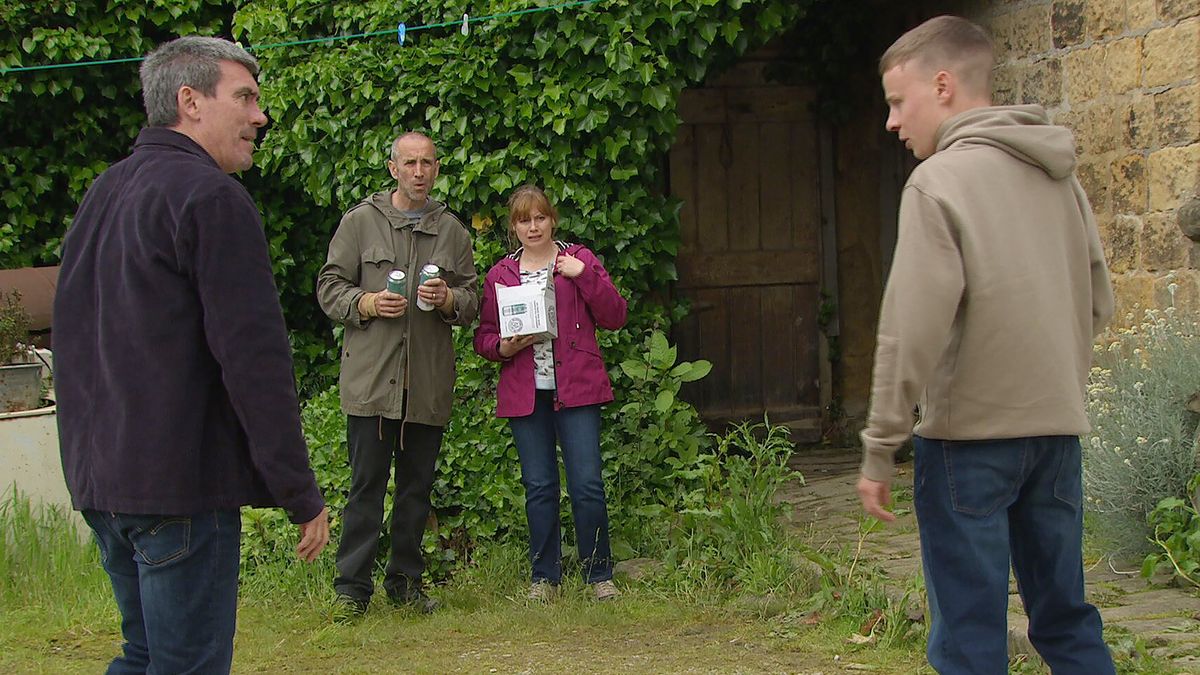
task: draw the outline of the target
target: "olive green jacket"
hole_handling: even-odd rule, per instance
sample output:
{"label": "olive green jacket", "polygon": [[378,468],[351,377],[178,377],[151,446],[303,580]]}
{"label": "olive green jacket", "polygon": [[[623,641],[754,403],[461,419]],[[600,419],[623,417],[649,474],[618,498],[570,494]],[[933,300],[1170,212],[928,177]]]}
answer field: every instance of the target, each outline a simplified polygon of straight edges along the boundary
{"label": "olive green jacket", "polygon": [[[451,326],[470,326],[479,313],[472,243],[466,227],[442,204],[435,201],[418,224],[410,227],[407,218],[391,204],[391,191],[375,193],[345,213],[329,246],[327,260],[318,275],[317,294],[321,309],[333,320],[344,326],[340,381],[342,411],[351,416],[378,416],[443,427],[449,419],[456,373]],[[363,318],[358,311],[358,302],[363,293],[385,290],[387,275],[394,269],[406,271],[408,310],[400,318]],[[437,265],[454,295],[454,316],[444,317],[439,310],[421,311],[416,307],[415,296],[420,268],[429,262]],[[406,389],[409,396],[406,414],[402,414]]]}

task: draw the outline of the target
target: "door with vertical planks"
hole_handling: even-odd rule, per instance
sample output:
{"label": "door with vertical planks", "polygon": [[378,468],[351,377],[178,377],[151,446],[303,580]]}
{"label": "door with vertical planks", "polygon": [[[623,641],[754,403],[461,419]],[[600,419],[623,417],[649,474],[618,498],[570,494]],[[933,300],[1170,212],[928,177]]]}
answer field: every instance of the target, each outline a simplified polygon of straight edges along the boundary
{"label": "door with vertical planks", "polygon": [[680,215],[682,245],[678,256],[676,293],[690,301],[691,311],[674,331],[682,360],[707,359],[714,364],[710,376],[686,388],[685,395],[708,421],[761,420],[765,412],[773,423],[788,423],[804,437],[819,433],[820,396],[819,339],[820,222],[819,143],[811,90],[801,87],[765,85],[692,89],[682,92],[679,107],[682,120],[670,157],[670,189],[683,203]]}

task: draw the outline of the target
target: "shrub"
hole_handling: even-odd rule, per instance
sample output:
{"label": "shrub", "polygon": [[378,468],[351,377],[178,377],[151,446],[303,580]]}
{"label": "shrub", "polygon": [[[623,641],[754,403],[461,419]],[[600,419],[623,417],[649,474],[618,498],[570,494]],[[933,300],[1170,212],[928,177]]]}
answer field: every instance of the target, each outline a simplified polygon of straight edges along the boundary
{"label": "shrub", "polygon": [[725,435],[717,438],[715,450],[698,458],[693,465],[680,470],[684,478],[697,478],[700,485],[684,495],[679,513],[670,532],[665,558],[667,577],[676,581],[676,586],[711,587],[720,590],[741,590],[760,595],[790,590],[789,583],[797,577],[798,570],[783,518],[788,505],[778,499],[778,491],[789,481],[804,478],[787,466],[794,448],[787,427],[759,424],[743,423],[735,426]]}
{"label": "shrub", "polygon": [[[623,405],[605,406],[601,444],[616,557],[630,557],[637,552],[660,551],[672,517],[699,483],[712,457],[704,452],[712,445],[694,408],[676,397],[682,383],[702,378],[712,367],[705,361],[676,363],[676,352],[661,331],[652,331],[635,350],[639,356],[625,361],[612,371]],[[505,422],[494,417],[496,365],[472,360],[461,364],[456,389],[456,413],[447,425],[432,495],[438,528],[426,533],[424,547],[430,573],[434,578],[446,577],[455,561],[468,559],[476,543],[525,535],[524,497],[515,445]],[[312,466],[331,512],[331,536],[337,540],[350,483],[344,415],[341,411],[336,385],[309,399],[301,413]],[[249,508],[243,514],[243,564],[246,570],[292,558],[296,534],[281,511]],[[568,497],[562,496],[563,530],[569,542],[573,537]],[[390,484],[383,521],[389,521],[392,488]],[[467,349],[468,332],[458,334],[459,350]],[[387,549],[387,536],[381,538],[381,549]]]}
{"label": "shrub", "polygon": [[1163,499],[1149,515],[1148,522],[1152,530],[1151,540],[1158,550],[1148,555],[1143,564],[1142,575],[1148,578],[1161,568],[1169,568],[1174,575],[1194,586],[1200,587],[1200,514],[1197,510],[1196,495],[1200,485],[1200,474],[1196,474],[1189,483],[1188,492],[1192,497],[1191,501],[1173,497]]}
{"label": "shrub", "polygon": [[1195,415],[1185,409],[1190,396],[1200,390],[1200,341],[1195,320],[1172,309],[1146,311],[1141,323],[1112,333],[1096,349],[1095,365],[1091,371],[1088,408],[1094,430],[1084,445],[1084,474],[1087,509],[1095,517],[1089,518],[1089,529],[1104,547],[1113,552],[1145,552],[1149,546],[1147,517],[1160,501],[1169,497],[1186,498],[1186,487],[1195,470]]}

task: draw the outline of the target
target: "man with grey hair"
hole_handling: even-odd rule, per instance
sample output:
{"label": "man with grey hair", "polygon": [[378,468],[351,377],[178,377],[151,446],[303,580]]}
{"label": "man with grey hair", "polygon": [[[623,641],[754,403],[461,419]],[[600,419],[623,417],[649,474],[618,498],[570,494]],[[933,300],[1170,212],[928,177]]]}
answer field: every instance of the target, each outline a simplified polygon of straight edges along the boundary
{"label": "man with grey hair", "polygon": [[[455,377],[455,359],[452,326],[471,326],[479,310],[471,239],[462,222],[443,204],[428,196],[441,168],[433,141],[422,133],[408,132],[394,140],[387,166],[397,188],[374,193],[350,209],[342,218],[329,246],[327,261],[318,274],[317,296],[324,313],[344,327],[340,378],[341,408],[346,415],[351,483],[337,555],[338,576],[333,583],[339,599],[338,617],[346,620],[365,613],[371,597],[389,470],[394,465],[395,488],[390,523],[390,551],[382,584],[392,603],[431,613],[439,604],[423,590],[422,538],[431,507],[430,498],[444,427],[450,417]],[[388,277],[395,269],[407,273],[399,288],[392,288]],[[427,264],[436,266],[435,275],[425,281],[420,275]]]}
{"label": "man with grey hair", "polygon": [[[941,673],[1004,673],[1007,669],[1007,611],[1010,562],[1029,621],[1028,637],[1055,674],[1105,675],[1115,671],[1096,608],[1085,601],[1082,562],[1081,434],[1089,431],[1085,397],[1093,340],[1113,315],[1113,295],[1094,216],[1076,175],[1072,132],[1050,124],[1046,111],[1038,105],[996,107],[991,104],[992,44],[981,27],[955,16],[933,18],[901,36],[881,58],[880,72],[889,112],[886,125],[923,162],[913,171],[902,192],[896,248],[880,314],[870,413],[862,437],[864,456],[858,491],[866,512],[888,522],[894,452],[912,435],[915,443],[914,498],[931,619],[927,650],[930,664]],[[921,413],[914,429],[912,414],[915,404]]]}
{"label": "man with grey hair", "polygon": [[54,311],[57,404],[62,462],[73,504],[92,528],[122,616],[123,654],[113,661],[108,672],[217,673],[230,670],[236,617],[241,505],[282,506],[299,529],[298,556],[311,563],[328,541],[327,511],[310,467],[300,421],[291,354],[262,224],[251,196],[230,174],[250,168],[257,131],[268,121],[260,108],[256,60],[236,45],[217,38],[185,37],[164,44],[149,55],[140,68],[148,125],[139,133],[131,155],[106,170],[89,189],[64,240]]}

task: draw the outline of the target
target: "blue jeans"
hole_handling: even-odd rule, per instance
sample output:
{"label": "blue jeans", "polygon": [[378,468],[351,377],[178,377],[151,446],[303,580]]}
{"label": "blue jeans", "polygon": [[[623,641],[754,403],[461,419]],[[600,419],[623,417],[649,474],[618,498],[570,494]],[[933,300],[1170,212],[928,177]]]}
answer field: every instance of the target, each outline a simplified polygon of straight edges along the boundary
{"label": "blue jeans", "polygon": [[83,516],[92,529],[122,617],[123,654],[110,662],[108,674],[145,673],[190,673],[205,674],[228,673],[231,666],[236,617],[241,522],[238,510],[208,512],[186,516],[136,515],[83,510]]}
{"label": "blue jeans", "polygon": [[939,673],[964,674],[1007,673],[1007,611],[1010,562],[1029,621],[1029,640],[1056,675],[1113,675],[1114,665],[1102,636],[1102,621],[1096,608],[1085,601],[1082,561],[1082,497],[1081,452],[1077,436],[1047,436],[983,441],[942,441],[916,437],[914,498],[931,619],[927,650],[928,661]]}
{"label": "blue jeans", "polygon": [[587,583],[594,583],[611,579],[613,562],[610,549],[607,507],[601,468],[600,443],[600,405],[594,405],[553,410],[553,391],[539,390],[536,394],[534,411],[530,416],[510,418],[509,422],[518,451],[526,497],[526,510],[530,533],[530,557],[533,581],[546,581],[557,585],[561,580],[561,537],[559,513],[560,488],[556,441],[560,444],[576,530],[578,550]]}

